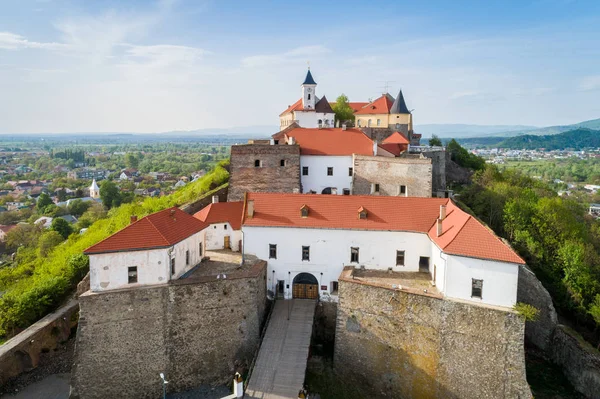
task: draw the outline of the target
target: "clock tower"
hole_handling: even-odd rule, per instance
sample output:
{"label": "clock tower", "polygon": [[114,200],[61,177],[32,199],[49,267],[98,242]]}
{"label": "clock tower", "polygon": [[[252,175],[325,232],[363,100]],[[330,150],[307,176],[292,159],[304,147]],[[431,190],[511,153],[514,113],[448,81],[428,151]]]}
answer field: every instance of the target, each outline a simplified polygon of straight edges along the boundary
{"label": "clock tower", "polygon": [[309,68],[305,79],[302,85],[302,99],[303,109],[308,110],[315,110],[316,92],[315,94],[317,84],[314,80],[311,73]]}

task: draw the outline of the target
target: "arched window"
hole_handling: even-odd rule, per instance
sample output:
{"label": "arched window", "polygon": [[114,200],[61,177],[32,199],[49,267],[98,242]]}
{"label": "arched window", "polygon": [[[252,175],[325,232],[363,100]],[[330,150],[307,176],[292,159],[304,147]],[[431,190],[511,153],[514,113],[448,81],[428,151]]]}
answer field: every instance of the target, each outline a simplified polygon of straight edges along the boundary
{"label": "arched window", "polygon": [[361,127],[362,123],[362,120],[360,119],[358,119],[358,127]]}
{"label": "arched window", "polygon": [[369,119],[368,122],[367,126],[370,127],[371,125],[371,119]]}
{"label": "arched window", "polygon": [[377,126],[380,126],[381,124],[381,120],[379,119],[377,119]]}

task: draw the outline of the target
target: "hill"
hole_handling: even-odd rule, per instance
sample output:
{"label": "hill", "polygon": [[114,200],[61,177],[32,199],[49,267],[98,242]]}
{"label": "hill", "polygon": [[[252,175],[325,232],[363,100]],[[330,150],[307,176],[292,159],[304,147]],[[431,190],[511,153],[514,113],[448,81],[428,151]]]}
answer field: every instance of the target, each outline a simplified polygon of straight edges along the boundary
{"label": "hill", "polygon": [[573,149],[577,150],[585,148],[596,148],[600,147],[600,130],[596,130],[581,128],[567,131],[562,133],[550,135],[534,135],[530,134],[509,138],[495,145],[500,148],[517,149],[534,149],[543,148],[547,150],[554,150]]}

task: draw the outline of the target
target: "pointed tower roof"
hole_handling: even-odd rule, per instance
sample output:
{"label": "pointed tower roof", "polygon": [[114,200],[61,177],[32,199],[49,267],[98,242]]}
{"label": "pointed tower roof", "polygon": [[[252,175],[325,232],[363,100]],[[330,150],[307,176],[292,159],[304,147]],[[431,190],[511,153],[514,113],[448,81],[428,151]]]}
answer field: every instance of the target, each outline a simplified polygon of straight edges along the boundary
{"label": "pointed tower roof", "polygon": [[394,102],[390,110],[390,114],[409,114],[410,112],[408,109],[403,96],[402,90],[400,90],[397,97]]}
{"label": "pointed tower roof", "polygon": [[93,181],[90,187],[90,190],[99,190],[99,186],[97,184],[95,179],[93,179]]}
{"label": "pointed tower roof", "polygon": [[309,68],[305,79],[302,85],[307,85],[307,84],[311,85],[315,85],[317,84],[314,80],[310,71],[310,69]]}

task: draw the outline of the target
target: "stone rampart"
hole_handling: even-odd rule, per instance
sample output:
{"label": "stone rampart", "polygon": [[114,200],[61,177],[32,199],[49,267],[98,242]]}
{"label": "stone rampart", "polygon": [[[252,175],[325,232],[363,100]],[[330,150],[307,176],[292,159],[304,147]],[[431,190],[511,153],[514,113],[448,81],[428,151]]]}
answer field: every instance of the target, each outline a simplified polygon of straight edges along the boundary
{"label": "stone rampart", "polygon": [[56,311],[44,317],[19,334],[0,346],[0,385],[6,383],[9,379],[17,376],[23,372],[29,371],[37,367],[39,363],[41,353],[50,353],[62,343],[68,340],[73,327],[77,324],[77,316],[79,308],[76,300],[71,300],[70,302]]}
{"label": "stone rampart", "polygon": [[211,203],[212,203],[212,196],[218,196],[220,202],[227,202],[228,198],[228,190],[230,184],[226,183],[208,192],[196,200],[192,202],[186,204],[180,207],[181,210],[189,214],[193,214],[199,211]]}
{"label": "stone rampart", "polygon": [[335,341],[334,368],[341,378],[363,388],[369,397],[463,399],[532,398],[526,379],[523,337],[525,324],[517,314],[508,311],[373,286],[360,281],[341,277],[339,283],[339,300]]}
{"label": "stone rampart", "polygon": [[168,392],[180,392],[203,384],[218,385],[228,383],[235,371],[245,371],[252,360],[260,338],[260,328],[266,305],[266,263],[261,261],[245,271],[228,273],[226,278],[217,279],[214,275],[173,281],[166,285],[85,294],[80,297],[81,309],[71,387],[71,398],[157,398],[163,393],[159,373],[164,373],[168,382]]}

